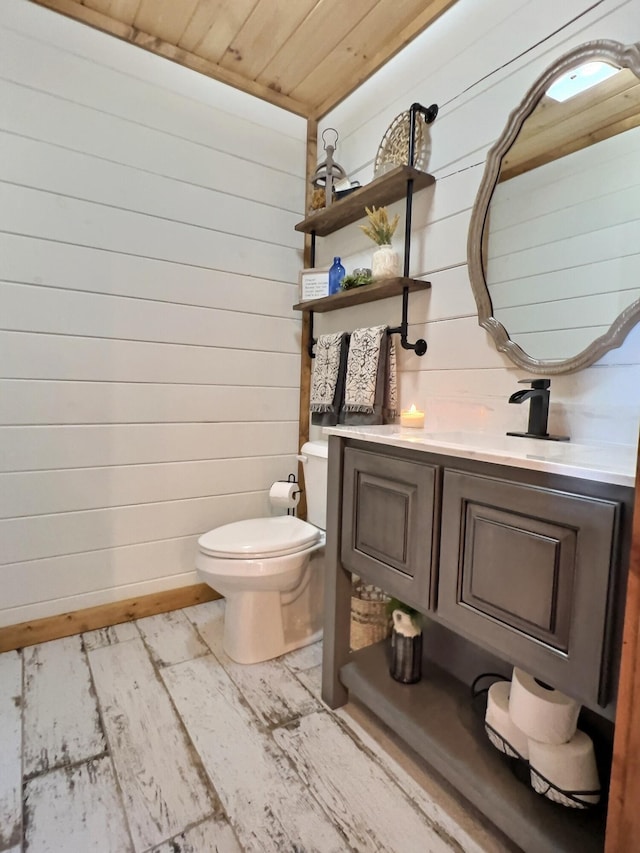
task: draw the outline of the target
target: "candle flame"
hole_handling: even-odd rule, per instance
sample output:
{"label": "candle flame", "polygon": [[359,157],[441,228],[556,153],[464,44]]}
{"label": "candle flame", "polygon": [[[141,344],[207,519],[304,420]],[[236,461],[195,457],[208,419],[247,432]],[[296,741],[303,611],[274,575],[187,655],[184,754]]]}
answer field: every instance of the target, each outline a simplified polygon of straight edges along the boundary
{"label": "candle flame", "polygon": [[415,404],[413,404],[410,406],[409,413],[413,414],[417,412]]}

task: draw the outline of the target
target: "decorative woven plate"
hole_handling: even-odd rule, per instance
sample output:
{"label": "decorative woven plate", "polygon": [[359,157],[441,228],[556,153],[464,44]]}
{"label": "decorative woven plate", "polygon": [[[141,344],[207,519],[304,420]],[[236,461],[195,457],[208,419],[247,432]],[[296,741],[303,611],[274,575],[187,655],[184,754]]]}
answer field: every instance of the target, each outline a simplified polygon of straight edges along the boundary
{"label": "decorative woven plate", "polygon": [[[408,165],[409,159],[410,111],[405,111],[396,117],[386,131],[381,142],[375,159],[374,170],[375,175],[396,166]],[[414,138],[415,143],[414,152],[414,166],[419,169],[424,170],[426,166],[428,157],[427,142],[427,135],[425,131],[425,119],[419,112],[416,116]]]}

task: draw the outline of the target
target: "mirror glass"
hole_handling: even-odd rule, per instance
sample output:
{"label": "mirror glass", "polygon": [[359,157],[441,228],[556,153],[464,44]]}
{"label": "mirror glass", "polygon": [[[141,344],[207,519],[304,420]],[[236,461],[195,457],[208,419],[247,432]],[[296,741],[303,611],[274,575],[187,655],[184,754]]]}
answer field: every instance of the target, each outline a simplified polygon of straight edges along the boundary
{"label": "mirror glass", "polygon": [[640,316],[640,54],[638,45],[624,46],[614,41],[590,42],[564,56],[540,77],[511,116],[503,134],[489,153],[486,170],[474,208],[469,235],[469,269],[481,324],[492,334],[498,347],[520,366],[537,373],[571,372],[594,362],[609,349],[619,345]]}

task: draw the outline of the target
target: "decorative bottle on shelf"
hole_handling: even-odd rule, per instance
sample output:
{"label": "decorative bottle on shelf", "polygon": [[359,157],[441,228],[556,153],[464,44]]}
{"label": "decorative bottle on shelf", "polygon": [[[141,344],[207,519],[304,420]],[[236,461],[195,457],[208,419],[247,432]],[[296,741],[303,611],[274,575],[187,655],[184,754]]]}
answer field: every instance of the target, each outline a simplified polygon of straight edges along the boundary
{"label": "decorative bottle on shelf", "polygon": [[329,296],[340,292],[340,285],[346,274],[345,268],[342,266],[340,257],[334,257],[333,263],[329,270]]}

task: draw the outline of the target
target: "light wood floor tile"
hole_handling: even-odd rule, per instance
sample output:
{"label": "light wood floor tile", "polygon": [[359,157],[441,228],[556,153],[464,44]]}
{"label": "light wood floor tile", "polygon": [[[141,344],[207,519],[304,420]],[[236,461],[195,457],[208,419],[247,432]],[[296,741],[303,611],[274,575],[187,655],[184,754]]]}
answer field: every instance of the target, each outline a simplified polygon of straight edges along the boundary
{"label": "light wood floor tile", "polygon": [[151,853],[242,853],[242,849],[228,823],[224,821],[212,818],[187,830],[166,843],[155,848]]}
{"label": "light wood floor tile", "polygon": [[250,665],[234,663],[223,650],[224,601],[219,600],[192,607],[185,608],[186,615],[195,625],[210,649],[240,690],[260,721],[268,727],[278,725],[318,709],[318,703],[301,684],[283,662],[283,658]]}
{"label": "light wood floor tile", "polygon": [[309,669],[301,670],[297,672],[297,678],[316,699],[324,706],[321,698],[322,678],[322,664]]}
{"label": "light wood floor tile", "polygon": [[424,813],[457,842],[464,853],[516,853],[515,848],[502,835],[498,838],[481,817],[462,802],[448,787],[444,790],[440,783],[435,781],[426,763],[406,746],[367,710],[355,703],[350,703],[334,712],[349,729],[365,753],[372,755]]}
{"label": "light wood floor tile", "polygon": [[25,799],[26,847],[30,853],[130,853],[132,849],[110,759],[105,757],[68,768],[59,769],[34,778],[26,784]]}
{"label": "light wood floor tile", "polygon": [[332,853],[349,849],[340,835],[305,788],[282,752],[274,743],[270,734],[256,727],[253,715],[235,686],[218,661],[212,655],[161,670],[161,674],[223,804],[226,812],[243,848],[254,853],[293,851]]}
{"label": "light wood floor tile", "polygon": [[135,622],[126,622],[120,624],[97,630],[86,632],[82,635],[86,650],[88,651],[105,646],[134,639],[138,639],[140,635]]}
{"label": "light wood floor tile", "polygon": [[166,666],[195,658],[208,653],[208,648],[200,638],[197,632],[182,611],[173,611],[144,618],[137,620],[137,625],[151,651],[153,658],[158,666]]}
{"label": "light wood floor tile", "polygon": [[24,756],[23,772],[27,776],[47,771],[62,765],[69,765],[103,754],[106,748],[86,657],[82,649],[81,637],[77,635],[25,648],[23,652],[24,662],[23,752]]}
{"label": "light wood floor tile", "polygon": [[200,765],[193,753],[167,694],[158,679],[142,640],[133,640],[91,651],[89,657],[114,763],[121,787],[126,811],[136,851],[141,851],[160,843],[212,814],[216,805],[209,794]]}
{"label": "light wood floor tile", "polygon": [[274,731],[274,739],[287,753],[310,789],[343,831],[354,849],[366,851],[382,851],[397,850],[406,853],[451,853],[458,850],[458,845],[439,836],[435,825],[420,812],[411,798],[395,784],[379,764],[363,753],[335,719],[326,711],[304,717],[295,723]]}
{"label": "light wood floor tile", "polygon": [[20,842],[21,832],[22,759],[21,755],[22,739],[22,659],[20,653],[13,651],[0,654],[0,850]]}
{"label": "light wood floor tile", "polygon": [[297,672],[307,670],[322,664],[322,642],[317,642],[287,654],[283,659],[287,667],[293,672]]}

